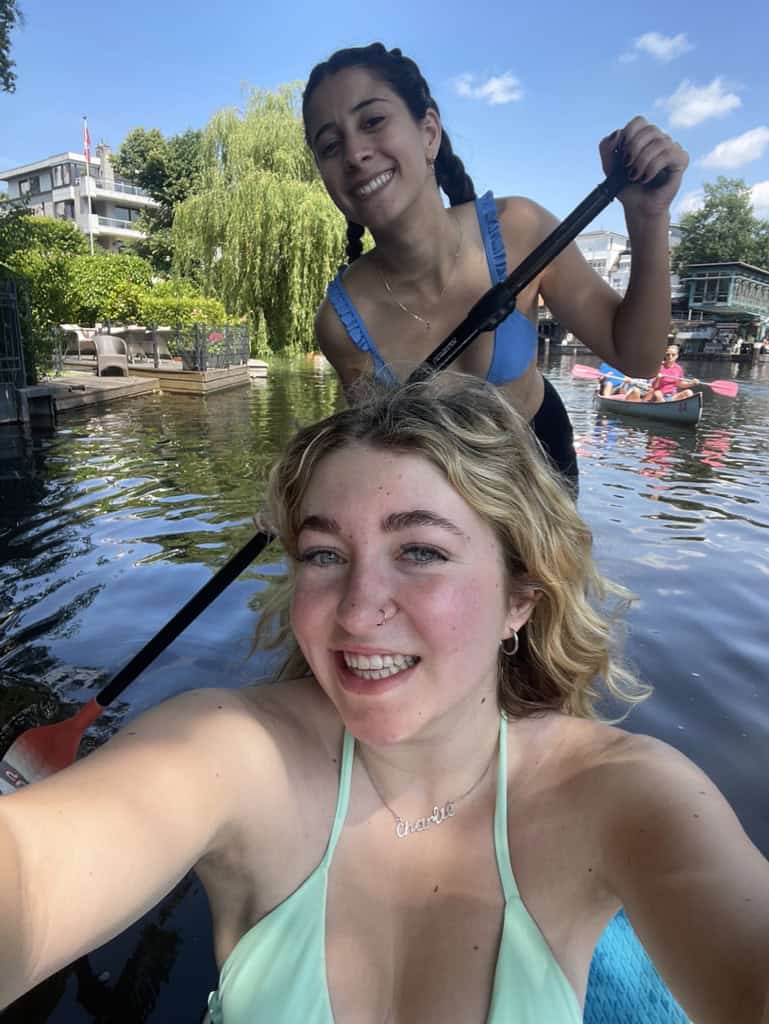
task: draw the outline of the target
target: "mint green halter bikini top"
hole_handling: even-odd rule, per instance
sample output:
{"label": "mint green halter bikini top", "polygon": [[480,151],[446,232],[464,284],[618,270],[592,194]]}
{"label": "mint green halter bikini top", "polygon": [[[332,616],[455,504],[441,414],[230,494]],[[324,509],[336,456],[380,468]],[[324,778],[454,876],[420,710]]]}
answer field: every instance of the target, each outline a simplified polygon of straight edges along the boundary
{"label": "mint green halter bikini top", "polygon": [[[338,838],[344,826],[348,806],[355,741],[345,729],[337,806],[329,843],[320,864],[291,895],[257,923],[239,941],[221,968],[218,990],[209,997],[211,1024],[335,1024],[327,985],[325,951],[325,926],[328,873]],[[501,716],[494,835],[496,858],[505,900],[504,918],[487,1024],[580,1024],[582,1016],[576,996],[540,931],[519,896],[509,857],[507,822],[507,764],[506,719]]]}

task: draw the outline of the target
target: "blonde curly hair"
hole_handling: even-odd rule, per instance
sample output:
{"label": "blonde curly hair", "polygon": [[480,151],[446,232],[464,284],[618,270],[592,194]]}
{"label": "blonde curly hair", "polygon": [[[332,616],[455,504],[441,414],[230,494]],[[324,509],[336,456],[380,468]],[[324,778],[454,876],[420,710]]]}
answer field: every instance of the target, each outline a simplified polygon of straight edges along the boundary
{"label": "blonde curly hair", "polygon": [[[530,587],[540,594],[527,623],[520,633],[519,651],[513,659],[500,653],[498,696],[499,709],[512,718],[552,709],[583,717],[599,717],[595,704],[608,694],[624,703],[635,704],[651,693],[614,655],[614,621],[629,603],[630,594],[601,576],[592,557],[592,532],[579,515],[567,486],[550,466],[533,432],[498,389],[476,378],[453,372],[385,391],[372,385],[367,396],[354,405],[298,432],[272,470],[269,480],[265,518],[277,533],[289,557],[288,573],[266,596],[255,642],[269,647],[288,646],[289,655],[280,677],[297,677],[311,673],[291,631],[289,614],[303,498],[312,476],[327,455],[353,444],[425,458],[443,474],[452,487],[493,529],[503,552],[511,592]],[[614,598],[614,608],[604,611],[607,598]]]}

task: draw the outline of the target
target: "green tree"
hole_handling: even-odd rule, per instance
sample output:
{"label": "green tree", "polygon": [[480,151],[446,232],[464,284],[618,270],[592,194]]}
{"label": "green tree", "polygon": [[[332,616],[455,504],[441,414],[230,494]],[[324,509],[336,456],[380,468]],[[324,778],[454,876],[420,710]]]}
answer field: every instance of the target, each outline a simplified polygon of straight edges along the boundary
{"label": "green tree", "polygon": [[157,129],[146,130],[142,128],[131,129],[112,159],[114,169],[120,174],[146,190],[156,198],[156,192],[162,188],[166,178],[165,165],[165,140],[161,132]]}
{"label": "green tree", "polygon": [[729,261],[738,261],[769,268],[769,222],[757,218],[753,213],[750,189],[742,179],[730,179],[719,175],[715,184],[704,184],[705,200],[702,209],[684,215],[680,222],[682,240],[673,253],[672,264],[674,271],[681,273],[689,264]]}
{"label": "green tree", "polygon": [[308,351],[313,345],[313,317],[327,284],[343,258],[346,225],[324,190],[311,154],[305,144],[299,110],[299,86],[284,86],[274,93],[254,89],[248,96],[245,111],[223,110],[214,115],[203,133],[201,189],[177,206],[172,229],[178,269],[184,273],[198,272],[205,288],[220,298],[231,314],[247,316],[274,352],[282,349]]}
{"label": "green tree", "polygon": [[41,374],[51,367],[57,324],[66,321],[69,307],[69,269],[71,258],[58,251],[47,252],[31,248],[19,251],[0,264],[0,276],[7,276],[16,281],[19,298],[19,307],[25,363],[28,382],[33,385]]}
{"label": "green tree", "polygon": [[93,324],[98,320],[135,321],[140,312],[145,290],[151,286],[152,268],[146,261],[133,254],[110,254],[96,255],[78,255],[69,262],[68,321],[85,325]]}
{"label": "green tree", "polygon": [[15,92],[16,86],[15,62],[10,58],[11,44],[11,32],[17,26],[23,24],[23,15],[17,4],[17,0],[0,0],[0,91],[11,93]]}
{"label": "green tree", "polygon": [[38,375],[50,366],[57,324],[67,320],[70,306],[70,264],[74,257],[87,251],[87,241],[71,222],[35,216],[26,208],[15,208],[0,216],[0,272],[15,279],[19,293],[22,333],[27,374],[30,383],[34,383]]}
{"label": "green tree", "polygon": [[174,280],[156,283],[150,291],[144,291],[139,316],[140,322],[148,324],[191,326],[196,323],[203,323],[211,325],[223,325],[227,319],[223,305],[217,299],[203,297],[190,281]]}
{"label": "green tree", "polygon": [[146,238],[134,243],[131,247],[136,254],[148,260],[156,272],[169,273],[173,258],[173,243],[171,232],[175,206],[197,190],[200,179],[201,131],[189,130],[166,139],[158,129],[137,128],[130,131],[113,160],[114,166],[119,173],[144,189],[160,204],[157,208],[144,211],[137,226],[146,233]]}
{"label": "green tree", "polygon": [[8,211],[0,217],[0,261],[5,261],[16,253],[23,251],[34,250],[50,253],[55,252],[67,255],[85,254],[88,249],[86,238],[71,221],[33,215],[28,209],[20,207]]}

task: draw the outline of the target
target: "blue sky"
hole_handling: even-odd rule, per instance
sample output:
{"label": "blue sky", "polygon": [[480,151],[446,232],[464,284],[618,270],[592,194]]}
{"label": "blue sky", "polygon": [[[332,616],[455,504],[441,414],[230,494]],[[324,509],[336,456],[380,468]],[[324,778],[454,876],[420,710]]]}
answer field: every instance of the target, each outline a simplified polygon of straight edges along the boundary
{"label": "blue sky", "polygon": [[[47,0],[19,0],[27,23],[12,36],[18,81],[16,94],[0,94],[0,170],[66,150],[81,150],[81,116],[88,114],[92,143],[104,140],[116,148],[132,127],[159,127],[166,135],[203,125],[217,108],[240,105],[244,86],[270,87],[306,77],[313,64],[339,47],[381,40],[415,58],[428,79],[453,142],[480,190],[529,195],[562,217],[602,178],[596,147],[600,138],[639,113],[662,125],[689,150],[692,161],[673,216],[696,203],[704,181],[713,181],[718,174],[744,178],[754,189],[756,212],[769,218],[769,5],[763,2],[726,6],[706,0],[698,5],[654,0],[643,5],[553,1],[549,5],[489,2],[476,6],[457,2],[374,5],[338,0],[329,4],[299,0],[283,5],[222,0],[199,11],[177,0],[81,1],[67,5]],[[615,202],[595,226],[623,230],[622,211]]]}

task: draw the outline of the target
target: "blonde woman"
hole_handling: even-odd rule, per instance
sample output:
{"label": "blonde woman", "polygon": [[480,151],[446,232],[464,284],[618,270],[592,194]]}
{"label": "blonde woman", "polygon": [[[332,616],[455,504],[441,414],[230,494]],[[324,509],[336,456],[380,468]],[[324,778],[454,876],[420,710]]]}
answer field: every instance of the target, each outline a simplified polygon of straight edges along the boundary
{"label": "blonde woman", "polygon": [[250,691],[192,691],[147,713],[99,751],[59,775],[0,800],[0,1005],[128,926],[195,866],[211,901],[219,986],[209,1001],[213,1024],[409,1024],[434,1020],[446,1024],[578,1024],[594,944],[621,905],[681,1003],[699,1024],[768,1023],[769,866],[751,844],[722,796],[693,764],[665,745],[598,721],[594,703],[604,691],[631,702],[644,694],[612,658],[609,626],[599,607],[608,590],[592,562],[590,533],[520,416],[494,388],[478,381],[445,379],[409,387],[306,428],[291,443],[271,475],[269,511],[289,558],[289,577],[267,611],[282,618],[296,678]]}

